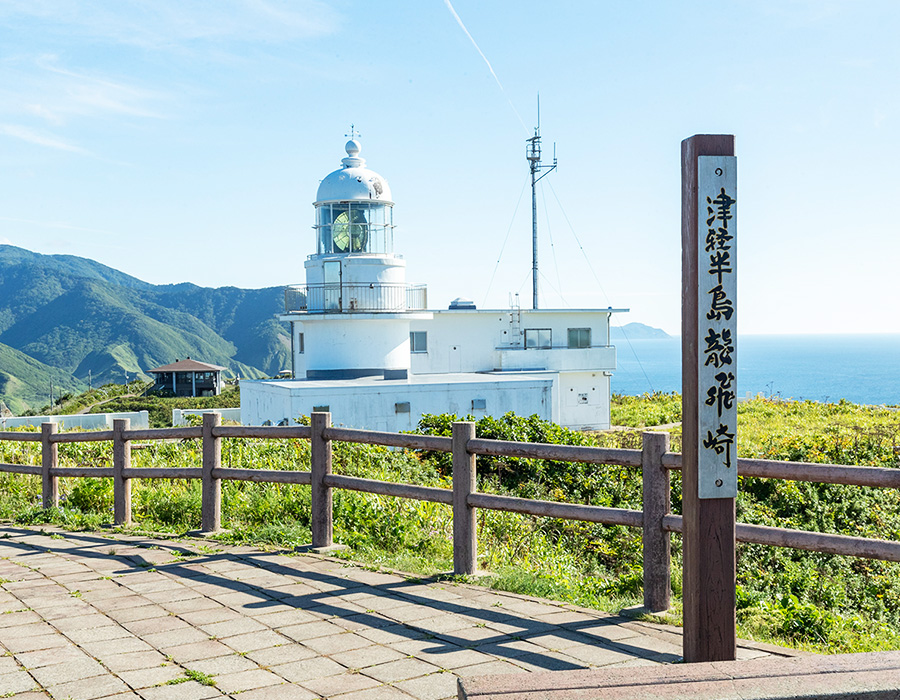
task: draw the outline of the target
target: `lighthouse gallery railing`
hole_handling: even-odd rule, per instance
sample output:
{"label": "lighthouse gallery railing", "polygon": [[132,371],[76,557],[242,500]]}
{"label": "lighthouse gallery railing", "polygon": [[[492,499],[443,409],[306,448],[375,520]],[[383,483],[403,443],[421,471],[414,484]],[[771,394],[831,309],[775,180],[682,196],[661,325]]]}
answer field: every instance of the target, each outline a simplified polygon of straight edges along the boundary
{"label": "lighthouse gallery railing", "polygon": [[342,284],[315,284],[291,286],[285,289],[285,312],[324,313],[373,313],[417,311],[427,309],[427,289],[425,285],[413,285],[398,283]]}

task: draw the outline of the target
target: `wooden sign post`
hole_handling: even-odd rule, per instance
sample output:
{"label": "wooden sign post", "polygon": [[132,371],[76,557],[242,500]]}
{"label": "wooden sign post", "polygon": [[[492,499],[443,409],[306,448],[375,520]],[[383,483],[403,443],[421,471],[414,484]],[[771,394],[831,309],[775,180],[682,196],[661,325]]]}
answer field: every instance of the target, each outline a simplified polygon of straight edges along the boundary
{"label": "wooden sign post", "polygon": [[682,141],[682,280],[683,524],[683,599],[684,613],[683,655],[686,662],[734,660],[736,656],[735,589],[735,498],[737,493],[736,404],[736,264],[737,225],[736,164],[733,135],[697,135]]}

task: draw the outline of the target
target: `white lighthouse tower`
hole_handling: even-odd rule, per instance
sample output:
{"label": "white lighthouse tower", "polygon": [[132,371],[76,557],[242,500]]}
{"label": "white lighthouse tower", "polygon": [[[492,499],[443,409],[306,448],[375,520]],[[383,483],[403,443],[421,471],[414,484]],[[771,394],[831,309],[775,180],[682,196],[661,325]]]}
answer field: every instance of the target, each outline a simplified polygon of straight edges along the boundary
{"label": "white lighthouse tower", "polygon": [[[359,157],[361,147],[358,139],[352,138],[346,144],[347,157],[341,160],[342,167],[323,179],[318,189],[315,204],[316,253],[306,259],[306,285],[286,290],[286,311],[297,312],[294,335],[295,348],[302,343],[306,378],[316,380],[380,377],[387,379],[406,379],[410,365],[409,320],[431,318],[426,312],[426,289],[424,285],[410,286],[405,281],[406,262],[393,249],[393,202],[387,180],[366,167],[365,159]],[[295,361],[294,376],[300,375]]]}

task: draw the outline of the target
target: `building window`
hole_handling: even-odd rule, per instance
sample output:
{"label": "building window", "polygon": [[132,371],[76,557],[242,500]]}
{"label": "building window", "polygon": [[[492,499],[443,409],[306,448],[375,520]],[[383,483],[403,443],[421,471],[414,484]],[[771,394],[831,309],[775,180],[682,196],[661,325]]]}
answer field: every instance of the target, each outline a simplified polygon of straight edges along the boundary
{"label": "building window", "polygon": [[427,353],[427,332],[423,331],[414,331],[410,333],[410,349],[411,353]]}
{"label": "building window", "polygon": [[297,337],[297,350],[298,354],[302,354],[305,352],[304,337],[304,333],[299,333]]}
{"label": "building window", "polygon": [[545,349],[552,347],[552,335],[550,329],[525,329],[525,348]]}
{"label": "building window", "polygon": [[591,328],[568,328],[568,348],[572,349],[585,348],[591,348]]}

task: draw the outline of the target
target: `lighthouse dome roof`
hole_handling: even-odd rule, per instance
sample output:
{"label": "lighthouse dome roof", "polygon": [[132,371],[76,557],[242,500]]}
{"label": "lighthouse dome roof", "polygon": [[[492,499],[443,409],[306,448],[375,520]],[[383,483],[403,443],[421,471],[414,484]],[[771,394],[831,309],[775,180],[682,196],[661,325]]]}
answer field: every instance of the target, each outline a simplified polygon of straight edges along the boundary
{"label": "lighthouse dome roof", "polygon": [[342,167],[326,176],[320,183],[316,197],[316,204],[327,202],[360,200],[381,202],[392,204],[391,192],[387,182],[381,175],[365,167],[366,161],[358,155],[362,147],[357,139],[350,139],[345,146],[347,157],[342,160]]}

